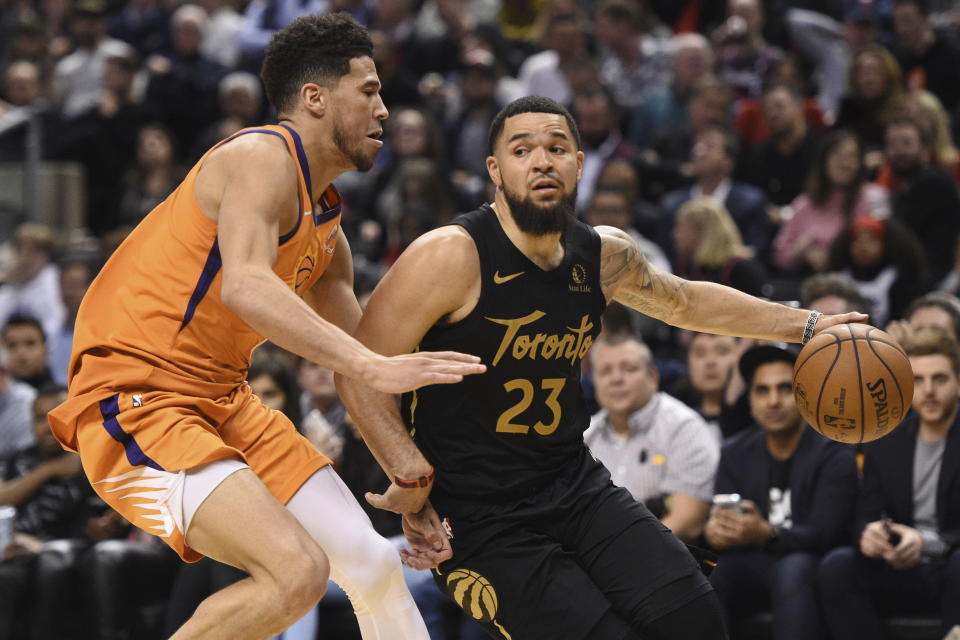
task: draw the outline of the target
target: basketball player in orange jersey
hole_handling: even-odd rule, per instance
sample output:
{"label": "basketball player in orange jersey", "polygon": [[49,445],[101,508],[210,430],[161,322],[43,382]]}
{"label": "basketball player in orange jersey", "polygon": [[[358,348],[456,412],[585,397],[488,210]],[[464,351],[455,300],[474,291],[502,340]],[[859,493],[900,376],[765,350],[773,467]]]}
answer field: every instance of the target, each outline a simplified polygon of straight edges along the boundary
{"label": "basketball player in orange jersey", "polygon": [[[328,464],[281,413],[269,410],[252,394],[245,377],[253,349],[265,339],[388,394],[453,381],[484,370],[475,357],[448,352],[383,358],[349,336],[361,314],[352,290],[352,257],[339,225],[341,200],[331,181],[347,169],[368,170],[380,146],[381,121],[387,118],[367,32],[345,14],[302,18],[276,34],[267,49],[262,75],[268,96],[280,115],[280,124],[241,131],[206,153],[173,194],[149,214],[112,256],[85,296],[76,324],[68,401],[50,414],[51,427],[63,446],[80,453],[85,471],[99,495],[132,523],[161,537],[187,561],[205,555],[248,571],[250,577],[207,598],[173,638],[263,639],[280,632],[318,603],[329,577],[340,584],[352,599],[364,640],[428,640],[427,632],[403,582],[401,562],[393,546],[374,532],[366,516]],[[433,470],[390,444],[374,427],[364,432],[399,487],[429,485]]]}
{"label": "basketball player in orange jersey", "polygon": [[[712,640],[726,637],[717,599],[686,547],[623,488],[613,486],[608,471],[587,452],[582,437],[590,418],[580,390],[580,363],[600,329],[600,316],[612,299],[671,324],[696,331],[792,342],[807,341],[815,332],[840,323],[866,321],[862,313],[828,316],[764,301],[714,283],[685,281],[649,265],[631,236],[613,227],[589,227],[574,218],[574,201],[584,159],[576,126],[567,110],[549,99],[525,96],[504,108],[494,119],[489,138],[488,174],[496,187],[495,201],[419,238],[401,256],[375,290],[355,336],[378,353],[405,354],[417,349],[456,348],[480,355],[488,371],[454,385],[424,388],[404,396],[399,410],[394,398],[341,378],[341,394],[358,423],[390,427],[399,441],[410,432],[419,448],[410,463],[436,467],[435,484],[418,489],[393,488],[370,502],[404,514],[404,528],[413,551],[404,555],[411,567],[437,566],[434,581],[493,637],[502,640],[660,640],[684,638]],[[434,543],[440,518],[451,539]]]}

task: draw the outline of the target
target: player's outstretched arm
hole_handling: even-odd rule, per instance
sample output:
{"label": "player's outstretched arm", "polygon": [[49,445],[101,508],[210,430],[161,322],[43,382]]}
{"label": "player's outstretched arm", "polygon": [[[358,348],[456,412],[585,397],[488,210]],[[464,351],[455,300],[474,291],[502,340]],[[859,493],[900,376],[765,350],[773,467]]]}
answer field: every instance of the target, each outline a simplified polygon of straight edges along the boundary
{"label": "player's outstretched arm", "polygon": [[290,224],[289,211],[297,211],[297,186],[293,161],[281,143],[261,136],[244,136],[252,140],[237,140],[219,150],[213,170],[222,173],[224,185],[217,212],[219,246],[223,267],[221,297],[225,305],[259,333],[283,348],[384,391],[401,393],[428,384],[457,382],[465,375],[478,371],[476,360],[459,354],[425,354],[398,360],[385,358],[364,346],[335,324],[319,316],[274,273],[280,234],[289,230],[280,228],[281,219]]}
{"label": "player's outstretched arm", "polygon": [[[788,342],[801,342],[810,310],[796,309],[757,298],[726,286],[708,282],[688,281],[658,269],[647,261],[635,241],[626,233],[616,228],[602,226],[596,228],[601,237],[601,284],[608,301],[616,301],[674,326],[701,332]],[[839,315],[821,316],[815,325],[818,332],[836,324],[867,321],[867,316],[858,312]]]}
{"label": "player's outstretched arm", "polygon": [[[472,240],[458,227],[446,227],[428,233],[413,243],[388,272],[373,293],[354,336],[369,349],[390,356],[400,356],[414,351],[429,328],[462,307],[469,298],[473,286],[479,286],[479,261]],[[378,461],[390,478],[413,479],[429,474],[432,469],[414,445],[401,418],[396,400],[393,396],[375,391],[355,380],[337,376],[337,384],[340,395]],[[367,498],[374,506],[402,513],[414,513],[422,510],[430,488],[404,489],[394,483],[384,496],[371,495]]]}

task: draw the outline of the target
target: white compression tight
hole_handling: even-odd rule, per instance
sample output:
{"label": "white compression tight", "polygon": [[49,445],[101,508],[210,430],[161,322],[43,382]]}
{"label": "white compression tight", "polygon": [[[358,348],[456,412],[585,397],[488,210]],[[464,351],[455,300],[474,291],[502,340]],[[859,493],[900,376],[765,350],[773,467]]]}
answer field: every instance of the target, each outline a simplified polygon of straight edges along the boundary
{"label": "white compression tight", "polygon": [[376,533],[368,517],[339,477],[328,465],[311,476],[288,503],[287,507],[326,553],[331,567],[330,578],[340,586],[350,598],[364,640],[429,640],[429,636],[418,610],[405,584],[398,552],[392,543]]}

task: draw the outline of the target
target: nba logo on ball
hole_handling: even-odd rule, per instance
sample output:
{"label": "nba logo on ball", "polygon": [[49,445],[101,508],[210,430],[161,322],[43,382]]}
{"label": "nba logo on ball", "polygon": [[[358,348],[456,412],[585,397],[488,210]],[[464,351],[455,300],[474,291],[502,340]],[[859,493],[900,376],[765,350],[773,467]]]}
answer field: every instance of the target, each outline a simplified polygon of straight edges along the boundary
{"label": "nba logo on ball", "polygon": [[798,409],[805,420],[822,435],[840,442],[857,443],[875,440],[891,432],[901,421],[909,409],[913,394],[913,374],[908,357],[896,340],[884,332],[866,324],[846,324],[832,327],[820,333],[807,343],[798,355],[794,368],[794,392]]}

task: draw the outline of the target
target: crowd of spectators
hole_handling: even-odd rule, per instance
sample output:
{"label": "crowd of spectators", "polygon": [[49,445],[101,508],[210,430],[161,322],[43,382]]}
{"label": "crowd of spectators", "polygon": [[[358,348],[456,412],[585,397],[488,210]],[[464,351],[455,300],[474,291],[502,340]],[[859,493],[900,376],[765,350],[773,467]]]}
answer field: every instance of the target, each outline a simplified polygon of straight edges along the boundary
{"label": "crowd of spectators", "polygon": [[[0,504],[17,507],[16,534],[0,561],[0,638],[149,638],[171,633],[203,597],[243,576],[212,561],[182,567],[163,545],[134,531],[93,496],[74,455],[61,452],[45,427],[45,414],[64,396],[74,323],[85,289],[127,233],[165,197],[210,147],[244,127],[273,121],[257,72],[270,35],[302,14],[344,10],[370,29],[386,106],[385,145],[370,172],[345,174],[338,181],[361,301],[415,237],[492,198],[485,162],[487,130],[497,110],[520,95],[542,94],[569,106],[581,131],[585,160],[575,206],[581,219],[624,229],[658,268],[830,313],[860,310],[906,345],[918,372],[914,411],[897,433],[879,444],[854,449],[826,441],[802,425],[789,392],[793,351],[752,341],[683,332],[614,304],[604,316],[604,335],[584,364],[586,397],[596,414],[585,439],[612,474],[681,538],[720,556],[713,580],[734,630],[758,611],[771,610],[776,639],[880,637],[882,614],[928,614],[949,629],[960,610],[960,368],[956,343],[960,327],[960,9],[951,0],[193,0],[0,0],[0,167],[25,163],[29,136],[18,117],[30,113],[42,127],[42,160],[81,167],[83,220],[79,228],[54,228],[29,218],[25,207],[0,201],[0,367]],[[331,372],[267,345],[258,349],[249,382],[266,404],[286,414],[325,453],[365,508],[364,492],[382,490],[387,482],[337,398]],[[407,576],[434,640],[479,639],[478,629],[420,573]],[[287,638],[351,639],[355,633],[346,595],[335,589]],[[401,531],[393,514],[366,509],[379,533],[395,538]],[[741,495],[736,508],[712,506],[714,493]]]}

